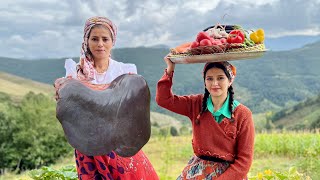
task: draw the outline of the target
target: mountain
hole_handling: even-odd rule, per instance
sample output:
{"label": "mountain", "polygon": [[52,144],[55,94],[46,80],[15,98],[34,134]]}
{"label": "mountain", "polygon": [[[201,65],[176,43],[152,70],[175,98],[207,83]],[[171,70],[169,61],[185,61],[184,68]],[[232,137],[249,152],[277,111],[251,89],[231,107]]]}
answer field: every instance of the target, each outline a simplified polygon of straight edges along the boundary
{"label": "mountain", "polygon": [[[320,90],[320,76],[318,68],[320,67],[319,49],[320,45],[320,41],[307,45],[301,48],[289,51],[275,52],[269,51],[263,58],[246,63],[246,66],[241,66],[240,72],[241,76],[237,81],[241,87],[245,87],[251,94],[250,100],[256,99],[256,102],[249,100],[248,104],[252,107],[258,108],[261,110],[265,107],[271,106],[276,107],[276,106],[281,107],[289,106],[305,99],[319,94]],[[241,64],[238,61],[237,64]]]}
{"label": "mountain", "polygon": [[[165,44],[157,44],[157,45],[150,46],[149,48],[164,48],[164,49],[169,49],[170,47],[168,45],[165,45]],[[148,47],[147,48],[148,48]]]}
{"label": "mountain", "polygon": [[[274,51],[286,51],[300,48],[308,44],[310,44],[316,42],[320,40],[320,36],[318,35],[314,36],[306,35],[290,35],[288,36],[283,36],[275,38],[273,38],[267,37],[265,40],[265,44],[268,49]],[[159,45],[147,46],[150,48],[165,48],[169,49],[170,48],[168,45],[162,44],[157,44]]]}
{"label": "mountain", "polygon": [[[234,85],[236,98],[242,103],[248,106],[254,112],[278,111],[283,107],[289,107],[308,98],[320,93],[320,76],[318,68],[320,67],[320,41],[315,42],[301,48],[288,51],[268,51],[263,57],[253,60],[247,60],[231,61],[237,68],[237,76]],[[166,66],[162,58],[170,51],[166,48],[152,48],[140,47],[138,48],[126,48],[114,49],[112,53],[113,58],[119,61],[136,64],[138,68],[138,73],[144,76],[150,88],[152,97],[151,110],[158,112],[164,112],[170,114],[167,110],[159,107],[154,103],[154,99],[156,84],[159,79],[162,75]],[[64,58],[54,59],[31,60],[27,61],[16,59],[2,57],[0,60],[0,71],[2,71],[44,83],[53,84],[54,80],[65,75],[64,64]],[[182,94],[203,93],[204,91],[202,72],[203,64],[177,64],[175,72],[173,91],[177,94],[184,95]],[[77,57],[73,60],[78,61]]]}
{"label": "mountain", "polygon": [[288,129],[313,129],[320,128],[320,95],[313,98],[309,98],[306,100],[297,104],[292,107],[288,108],[285,108],[271,116],[271,119],[273,123],[277,128],[281,128],[285,127]]}
{"label": "mountain", "polygon": [[309,36],[299,35],[296,35],[292,36],[284,36],[277,38],[266,38],[265,43],[265,44],[270,50],[275,51],[284,51],[301,48],[302,46],[319,41],[320,40],[320,36]]}
{"label": "mountain", "polygon": [[[11,101],[19,103],[23,97],[28,93],[32,91],[36,94],[40,93],[50,96],[54,102],[54,88],[50,85],[43,83],[38,82],[28,79],[6,73],[0,72],[0,113],[7,110],[7,106],[5,102],[13,100]],[[159,135],[164,132],[168,132],[164,134],[168,134],[171,128],[175,128],[179,134],[181,132],[181,128],[186,128],[189,133],[190,131],[190,127],[191,126],[187,127],[175,118],[168,115],[155,112],[150,112],[150,119],[152,127],[152,135]],[[55,114],[50,114],[53,115]]]}

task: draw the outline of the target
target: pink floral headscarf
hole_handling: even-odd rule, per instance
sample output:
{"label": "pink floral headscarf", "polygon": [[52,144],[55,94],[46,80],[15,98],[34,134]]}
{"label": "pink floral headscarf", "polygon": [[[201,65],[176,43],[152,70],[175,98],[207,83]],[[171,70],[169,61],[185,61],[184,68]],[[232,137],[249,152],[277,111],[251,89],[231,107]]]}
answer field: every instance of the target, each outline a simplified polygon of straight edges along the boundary
{"label": "pink floral headscarf", "polygon": [[81,50],[81,54],[79,63],[77,66],[77,75],[78,79],[83,80],[89,80],[89,81],[94,79],[94,62],[92,57],[88,51],[88,42],[89,34],[93,26],[98,25],[102,25],[109,29],[111,33],[113,44],[114,46],[116,39],[117,32],[117,28],[116,26],[112,21],[105,17],[96,16],[90,18],[85,22],[84,31],[83,41]]}

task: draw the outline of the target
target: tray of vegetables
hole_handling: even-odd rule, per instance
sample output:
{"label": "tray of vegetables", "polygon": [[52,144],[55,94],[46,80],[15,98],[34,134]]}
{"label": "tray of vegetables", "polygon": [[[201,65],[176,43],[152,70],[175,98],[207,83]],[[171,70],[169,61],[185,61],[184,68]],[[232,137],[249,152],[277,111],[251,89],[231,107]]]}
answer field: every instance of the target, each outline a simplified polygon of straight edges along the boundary
{"label": "tray of vegetables", "polygon": [[206,28],[205,30],[198,33],[195,41],[182,44],[170,50],[171,52],[168,57],[172,62],[177,63],[182,63],[186,64],[191,63],[197,63],[216,62],[223,61],[242,60],[255,59],[261,57],[267,50],[264,44],[264,33],[263,29],[259,29],[256,31],[252,31],[244,30],[241,26],[235,25],[217,25]]}

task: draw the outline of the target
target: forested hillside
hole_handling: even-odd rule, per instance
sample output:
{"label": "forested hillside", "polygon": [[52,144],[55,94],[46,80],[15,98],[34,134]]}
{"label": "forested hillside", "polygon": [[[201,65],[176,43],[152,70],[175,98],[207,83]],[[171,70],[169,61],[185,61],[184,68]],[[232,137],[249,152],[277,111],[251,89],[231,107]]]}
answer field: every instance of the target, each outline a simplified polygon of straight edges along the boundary
{"label": "forested hillside", "polygon": [[302,129],[315,129],[320,128],[320,95],[316,96],[317,97],[307,99],[306,101],[299,103],[290,108],[286,108],[272,115],[270,118],[274,124],[276,128],[284,128],[297,130]]}
{"label": "forested hillside", "polygon": [[[318,68],[320,65],[320,54],[319,50],[320,42],[316,42],[299,49],[288,51],[275,52],[269,51],[263,57],[253,60],[249,60],[233,61],[237,68],[237,75],[235,83],[236,98],[241,102],[251,108],[253,112],[257,112],[276,111],[283,107],[289,107],[294,104],[320,93],[320,76]],[[148,83],[151,91],[152,99],[152,110],[160,112],[168,112],[160,108],[154,103],[154,99],[156,83],[162,75],[166,64],[163,62],[163,58],[169,51],[169,49],[163,48],[151,48],[139,47],[137,48],[127,48],[115,49],[113,52],[114,59],[125,62],[134,63],[138,66],[138,73],[144,76]],[[5,58],[0,58],[0,70],[20,76],[42,82],[52,84],[55,79],[64,76],[64,58],[58,59],[24,60]],[[177,64],[174,79],[174,92],[178,94],[203,93],[203,81],[201,75],[203,64]],[[73,60],[78,61],[77,57]]]}

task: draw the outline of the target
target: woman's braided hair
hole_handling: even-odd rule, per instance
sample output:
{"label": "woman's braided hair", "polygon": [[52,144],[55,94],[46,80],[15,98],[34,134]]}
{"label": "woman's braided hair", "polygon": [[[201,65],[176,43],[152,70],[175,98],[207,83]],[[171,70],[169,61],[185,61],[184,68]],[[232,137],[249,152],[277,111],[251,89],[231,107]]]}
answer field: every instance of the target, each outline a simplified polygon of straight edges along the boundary
{"label": "woman's braided hair", "polygon": [[[203,72],[203,78],[205,83],[205,79],[206,73],[209,69],[214,68],[218,68],[223,70],[229,80],[231,80],[231,76],[228,71],[227,69],[222,63],[218,62],[214,62],[207,65],[206,66]],[[196,124],[200,124],[199,118],[202,114],[203,113],[207,110],[207,100],[210,94],[206,88],[205,87],[205,92],[203,97],[201,110],[199,115],[198,116],[196,120]],[[234,121],[233,116],[233,107],[234,95],[234,91],[232,85],[228,88],[229,98],[229,109],[232,115],[230,121],[232,122]]]}

